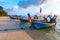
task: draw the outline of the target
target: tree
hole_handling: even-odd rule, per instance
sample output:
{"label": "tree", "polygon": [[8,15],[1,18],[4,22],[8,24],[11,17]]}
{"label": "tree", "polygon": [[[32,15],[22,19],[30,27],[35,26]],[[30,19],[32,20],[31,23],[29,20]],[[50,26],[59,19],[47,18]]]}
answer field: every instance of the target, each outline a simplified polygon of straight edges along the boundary
{"label": "tree", "polygon": [[3,8],[4,7],[0,6],[0,10],[3,10]]}
{"label": "tree", "polygon": [[0,16],[7,16],[7,12],[4,11],[2,6],[0,6]]}

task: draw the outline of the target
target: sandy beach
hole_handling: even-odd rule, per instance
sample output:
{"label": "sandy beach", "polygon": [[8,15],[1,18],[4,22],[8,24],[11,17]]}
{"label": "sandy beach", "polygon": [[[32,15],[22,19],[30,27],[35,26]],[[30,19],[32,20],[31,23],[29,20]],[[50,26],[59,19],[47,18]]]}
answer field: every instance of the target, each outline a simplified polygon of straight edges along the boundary
{"label": "sandy beach", "polygon": [[[38,30],[34,29],[33,29],[27,30],[29,29],[26,30],[22,29],[20,30],[21,27],[20,26],[16,24],[11,21],[9,21],[9,17],[0,17],[0,40],[60,40],[58,39],[54,36],[52,32],[53,30],[53,28],[47,28]],[[13,30],[8,30],[9,29],[15,29]],[[5,30],[6,28],[7,30]],[[15,30],[16,28],[17,30]],[[18,28],[19,28],[20,29],[18,29]],[[52,31],[51,32],[51,30],[52,30]]]}

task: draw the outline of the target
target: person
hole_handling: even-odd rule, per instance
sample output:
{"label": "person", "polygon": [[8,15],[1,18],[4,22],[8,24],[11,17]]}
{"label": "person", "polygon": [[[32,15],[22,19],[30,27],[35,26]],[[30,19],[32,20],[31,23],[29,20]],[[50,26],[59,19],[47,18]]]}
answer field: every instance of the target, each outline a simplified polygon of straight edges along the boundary
{"label": "person", "polygon": [[44,16],[44,19],[46,23],[50,23],[51,19],[51,15],[47,15],[49,16]]}
{"label": "person", "polygon": [[47,23],[50,23],[51,16],[49,14],[48,16],[44,15],[43,19],[44,18],[45,19],[40,21],[42,22]]}
{"label": "person", "polygon": [[45,23],[47,20],[45,14],[42,20],[39,21]]}
{"label": "person", "polygon": [[55,14],[51,20],[51,23],[56,23],[57,14],[56,16]]}
{"label": "person", "polygon": [[36,21],[38,20],[38,16],[36,15],[35,14],[33,20],[37,20]]}
{"label": "person", "polygon": [[47,22],[47,16],[45,14],[44,16],[43,19],[44,17],[44,22]]}

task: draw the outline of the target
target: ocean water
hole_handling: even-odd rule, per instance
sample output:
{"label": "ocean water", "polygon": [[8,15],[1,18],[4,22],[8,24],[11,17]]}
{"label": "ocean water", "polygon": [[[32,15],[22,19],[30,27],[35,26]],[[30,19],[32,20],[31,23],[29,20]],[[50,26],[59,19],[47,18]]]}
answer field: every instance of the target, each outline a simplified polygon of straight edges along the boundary
{"label": "ocean water", "polygon": [[54,35],[57,39],[58,37],[59,39],[60,40],[60,20],[60,16],[59,16],[56,21],[57,23],[55,28],[53,29],[55,29],[54,31]]}
{"label": "ocean water", "polygon": [[[45,31],[51,33],[52,33],[54,37],[60,40],[60,17],[58,17],[56,21],[57,21],[57,23],[55,27],[53,28],[46,28],[40,29]],[[29,28],[30,24],[28,23],[21,24],[21,22],[20,21],[16,21],[20,26],[21,27],[25,29],[23,30],[33,30],[35,29],[31,29]],[[26,17],[25,17],[26,19],[28,18]]]}

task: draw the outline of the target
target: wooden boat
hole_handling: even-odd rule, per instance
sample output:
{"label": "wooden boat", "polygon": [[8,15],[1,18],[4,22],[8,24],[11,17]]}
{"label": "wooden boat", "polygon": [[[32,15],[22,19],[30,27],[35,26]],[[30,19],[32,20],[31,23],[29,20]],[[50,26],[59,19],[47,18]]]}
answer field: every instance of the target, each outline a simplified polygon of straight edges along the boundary
{"label": "wooden boat", "polygon": [[28,19],[20,19],[20,22],[23,23],[28,23],[29,22]]}
{"label": "wooden boat", "polygon": [[29,22],[28,19],[26,19],[18,17],[9,16],[11,19],[16,20],[20,20],[22,23]]}
{"label": "wooden boat", "polygon": [[13,16],[9,16],[10,18],[11,19],[18,20],[18,18]]}
{"label": "wooden boat", "polygon": [[38,29],[40,28],[51,27],[55,26],[55,23],[47,23],[37,22],[33,22],[32,24],[33,28]]}
{"label": "wooden boat", "polygon": [[48,27],[52,27],[56,25],[55,23],[47,23],[39,22],[35,21],[35,23],[30,16],[30,14],[28,14],[28,19],[30,23],[33,27],[34,28],[36,29]]}

